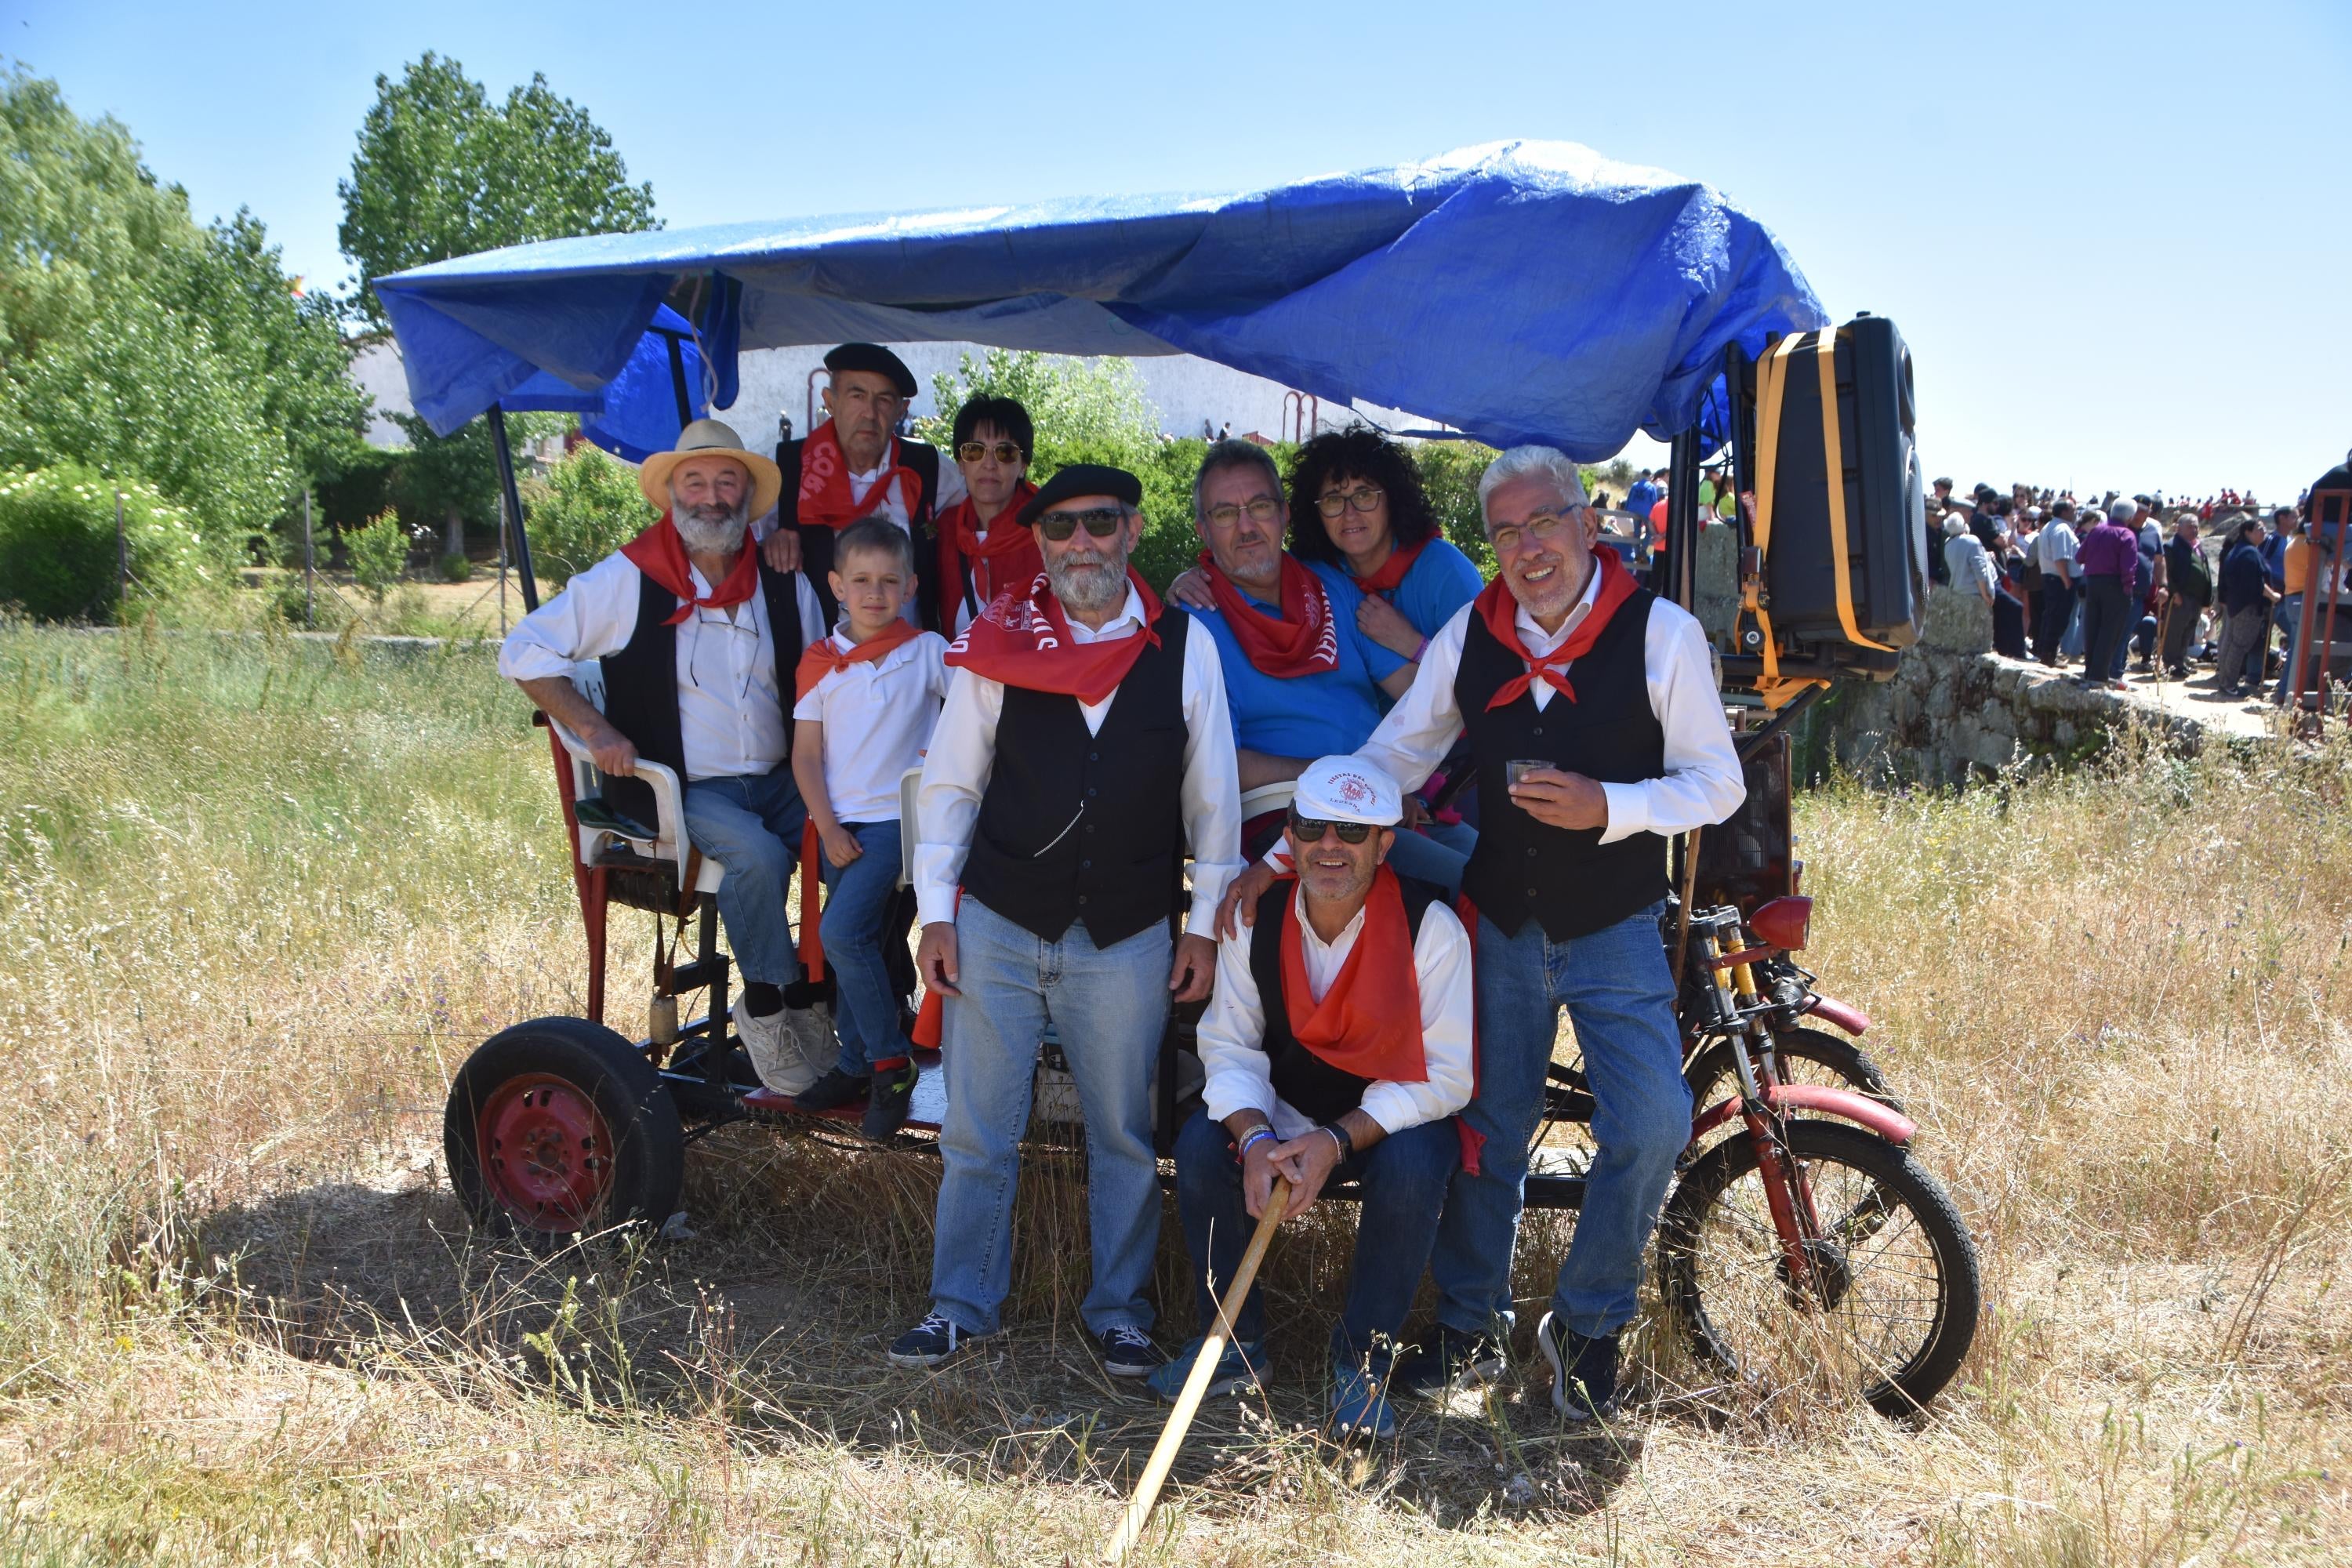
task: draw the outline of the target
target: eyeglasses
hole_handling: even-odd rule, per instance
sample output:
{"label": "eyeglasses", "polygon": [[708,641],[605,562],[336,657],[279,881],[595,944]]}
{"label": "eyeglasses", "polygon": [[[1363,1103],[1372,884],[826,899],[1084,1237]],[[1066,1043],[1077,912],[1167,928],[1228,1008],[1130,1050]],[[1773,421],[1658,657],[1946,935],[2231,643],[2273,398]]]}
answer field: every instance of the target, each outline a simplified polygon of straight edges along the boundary
{"label": "eyeglasses", "polygon": [[1335,491],[1323,494],[1317,502],[1318,510],[1327,518],[1337,518],[1349,506],[1360,512],[1370,512],[1381,504],[1385,491],[1375,486],[1366,486],[1345,493]]}
{"label": "eyeglasses", "polygon": [[1068,541],[1082,524],[1089,537],[1107,540],[1116,534],[1124,523],[1128,513],[1118,508],[1096,508],[1078,511],[1056,510],[1045,512],[1037,519],[1037,525],[1046,539],[1057,542]]}
{"label": "eyeglasses", "polygon": [[1276,500],[1260,495],[1244,505],[1226,503],[1208,509],[1204,515],[1209,521],[1219,528],[1231,528],[1236,524],[1244,511],[1253,521],[1262,523],[1273,521],[1281,512],[1281,503]]}
{"label": "eyeglasses", "polygon": [[1553,540],[1569,518],[1568,514],[1556,511],[1543,510],[1529,514],[1524,524],[1507,524],[1489,531],[1488,542],[1497,554],[1515,552],[1530,540],[1547,543]]}
{"label": "eyeglasses", "polygon": [[1011,466],[1023,459],[1023,451],[1017,444],[1008,440],[1001,440],[992,444],[975,440],[965,442],[956,448],[958,458],[964,462],[977,464],[992,454],[1000,464]]}
{"label": "eyeglasses", "polygon": [[1319,844],[1327,830],[1336,831],[1342,844],[1361,845],[1374,830],[1372,825],[1357,822],[1343,822],[1301,816],[1294,811],[1288,816],[1288,830],[1301,845]]}

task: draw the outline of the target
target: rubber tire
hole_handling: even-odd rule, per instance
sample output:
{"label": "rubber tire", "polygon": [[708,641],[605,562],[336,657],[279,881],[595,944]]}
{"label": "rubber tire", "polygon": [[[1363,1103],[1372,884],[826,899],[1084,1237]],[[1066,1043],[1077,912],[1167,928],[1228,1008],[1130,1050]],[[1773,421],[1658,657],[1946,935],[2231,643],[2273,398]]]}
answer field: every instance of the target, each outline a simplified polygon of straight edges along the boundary
{"label": "rubber tire", "polygon": [[[1808,1061],[1829,1069],[1847,1087],[1899,1112],[1903,1110],[1874,1061],[1850,1040],[1816,1029],[1802,1026],[1780,1031],[1775,1040],[1782,1056]],[[1693,1063],[1687,1078],[1694,1093],[1694,1110],[1701,1111],[1738,1092],[1732,1040],[1718,1040]]]}
{"label": "rubber tire", "polygon": [[[1908,1207],[1937,1257],[1941,1279],[1936,1321],[1917,1352],[1890,1378],[1857,1391],[1864,1401],[1885,1415],[1910,1415],[1933,1399],[1954,1376],[1971,1345],[1980,1308],[1981,1289],[1977,1252],[1954,1204],[1940,1184],[1898,1147],[1850,1123],[1803,1120],[1787,1123],[1790,1148],[1800,1158],[1831,1158],[1869,1175]],[[1718,1341],[1705,1313],[1692,1263],[1693,1247],[1716,1196],[1757,1168],[1753,1142],[1743,1134],[1709,1149],[1686,1173],[1665,1205],[1658,1231],[1658,1279],[1665,1303],[1684,1328],[1691,1352],[1705,1362],[1737,1370],[1738,1356]]]}
{"label": "rubber tire", "polygon": [[480,1166],[478,1110],[502,1083],[520,1076],[545,1073],[561,1078],[586,1093],[612,1131],[614,1145],[614,1173],[600,1214],[590,1216],[583,1231],[643,1221],[658,1226],[677,1211],[683,1176],[684,1136],[678,1111],[661,1077],[636,1047],[611,1029],[579,1017],[555,1016],[522,1022],[499,1033],[472,1052],[455,1077],[445,1110],[445,1152],[452,1184],[477,1226],[494,1236],[511,1236],[533,1245],[558,1245],[580,1232],[551,1232],[525,1227],[491,1195]]}

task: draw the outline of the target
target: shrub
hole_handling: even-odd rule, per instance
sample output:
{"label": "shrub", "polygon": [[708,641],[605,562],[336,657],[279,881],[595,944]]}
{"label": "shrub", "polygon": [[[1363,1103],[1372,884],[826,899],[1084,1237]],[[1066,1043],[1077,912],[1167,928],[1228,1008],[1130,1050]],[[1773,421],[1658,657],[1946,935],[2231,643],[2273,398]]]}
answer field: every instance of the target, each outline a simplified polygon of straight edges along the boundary
{"label": "shrub", "polygon": [[[59,464],[27,471],[0,469],[0,596],[39,619],[110,619],[120,616],[116,526],[117,481],[76,464]],[[226,573],[225,563],[185,510],[168,503],[152,485],[128,479],[119,481],[132,600],[166,600]]]}
{"label": "shrub", "polygon": [[626,542],[654,520],[638,483],[635,470],[593,446],[583,442],[553,467],[545,479],[529,482],[522,492],[536,574],[557,587]]}
{"label": "shrub", "polygon": [[380,605],[387,591],[399,580],[408,562],[409,540],[394,516],[382,513],[345,536],[345,545],[356,583]]}
{"label": "shrub", "polygon": [[453,584],[460,584],[470,580],[475,573],[470,559],[461,553],[447,553],[439,558],[437,567],[442,582]]}

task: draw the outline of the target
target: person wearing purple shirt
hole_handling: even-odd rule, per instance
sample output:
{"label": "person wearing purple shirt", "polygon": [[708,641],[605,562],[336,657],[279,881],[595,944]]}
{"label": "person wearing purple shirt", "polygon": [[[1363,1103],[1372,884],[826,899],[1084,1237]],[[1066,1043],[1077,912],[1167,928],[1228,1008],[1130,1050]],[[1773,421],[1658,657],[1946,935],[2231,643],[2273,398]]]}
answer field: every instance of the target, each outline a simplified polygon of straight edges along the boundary
{"label": "person wearing purple shirt", "polygon": [[2079,684],[2123,686],[2124,682],[2112,677],[2121,642],[2131,627],[2130,594],[2138,568],[2138,540],[2132,524],[2138,511],[2137,502],[2121,497],[2110,504],[2105,518],[2084,535],[2077,548],[2076,567],[2085,584],[2085,663],[2083,674],[2075,678]]}

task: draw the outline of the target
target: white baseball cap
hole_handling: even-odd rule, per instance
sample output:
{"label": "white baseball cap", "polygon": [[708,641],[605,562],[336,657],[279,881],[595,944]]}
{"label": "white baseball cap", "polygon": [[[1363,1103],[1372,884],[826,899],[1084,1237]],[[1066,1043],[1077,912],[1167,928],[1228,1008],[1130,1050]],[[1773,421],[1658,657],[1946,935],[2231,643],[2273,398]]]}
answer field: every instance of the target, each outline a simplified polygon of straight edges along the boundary
{"label": "white baseball cap", "polygon": [[1379,767],[1355,755],[1330,755],[1314,761],[1298,775],[1292,802],[1292,812],[1302,817],[1393,827],[1402,820],[1402,792],[1398,784]]}

